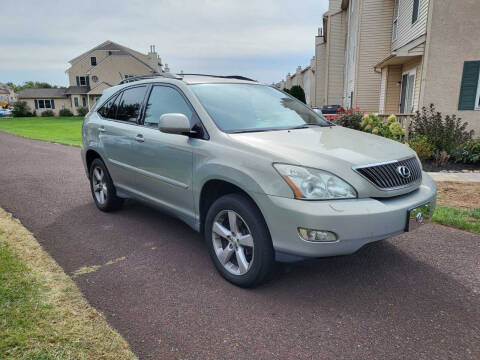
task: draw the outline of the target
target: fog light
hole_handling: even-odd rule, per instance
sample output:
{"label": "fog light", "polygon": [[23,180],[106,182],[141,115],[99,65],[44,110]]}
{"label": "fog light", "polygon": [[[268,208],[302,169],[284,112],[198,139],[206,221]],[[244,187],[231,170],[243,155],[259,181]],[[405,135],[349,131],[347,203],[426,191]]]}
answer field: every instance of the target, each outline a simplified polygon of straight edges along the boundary
{"label": "fog light", "polygon": [[335,233],[329,231],[315,230],[302,228],[298,228],[298,231],[301,238],[306,241],[317,242],[332,242],[337,241],[337,237]]}

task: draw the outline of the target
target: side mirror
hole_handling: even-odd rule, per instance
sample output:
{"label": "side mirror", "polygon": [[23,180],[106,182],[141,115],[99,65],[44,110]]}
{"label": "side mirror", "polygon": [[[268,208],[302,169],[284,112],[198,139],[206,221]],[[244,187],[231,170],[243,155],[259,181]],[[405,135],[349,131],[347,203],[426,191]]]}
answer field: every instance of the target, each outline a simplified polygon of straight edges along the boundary
{"label": "side mirror", "polygon": [[184,114],[178,113],[168,113],[160,116],[158,126],[160,131],[165,133],[183,135],[187,135],[187,136],[191,134],[191,128],[190,123],[188,119]]}

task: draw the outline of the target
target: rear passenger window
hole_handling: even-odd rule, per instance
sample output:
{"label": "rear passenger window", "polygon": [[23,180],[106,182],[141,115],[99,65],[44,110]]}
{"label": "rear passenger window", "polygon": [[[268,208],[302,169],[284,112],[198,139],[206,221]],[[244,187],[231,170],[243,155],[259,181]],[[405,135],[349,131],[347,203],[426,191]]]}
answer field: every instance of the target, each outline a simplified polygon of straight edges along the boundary
{"label": "rear passenger window", "polygon": [[120,98],[118,96],[114,96],[103,105],[98,111],[98,112],[102,117],[107,118],[112,118],[112,120],[115,116],[116,110],[116,106],[114,106],[115,100]]}
{"label": "rear passenger window", "polygon": [[116,117],[117,120],[132,122],[136,122],[140,114],[141,108],[145,94],[146,88],[145,86],[141,86],[128,89],[123,91],[118,107]]}
{"label": "rear passenger window", "polygon": [[146,108],[144,124],[147,126],[157,126],[161,115],[168,113],[180,113],[186,115],[189,120],[191,120],[192,114],[192,110],[183,97],[177,90],[167,86],[153,86]]}

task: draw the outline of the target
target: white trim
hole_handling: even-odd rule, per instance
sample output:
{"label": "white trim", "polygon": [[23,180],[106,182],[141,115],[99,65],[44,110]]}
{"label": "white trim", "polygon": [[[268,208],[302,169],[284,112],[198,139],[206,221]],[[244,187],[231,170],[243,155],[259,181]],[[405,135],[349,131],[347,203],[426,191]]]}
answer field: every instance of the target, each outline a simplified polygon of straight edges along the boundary
{"label": "white trim", "polygon": [[477,89],[477,93],[475,102],[474,106],[474,110],[480,110],[480,74],[479,72],[479,77]]}
{"label": "white trim", "polygon": [[[42,109],[45,110],[51,110],[53,109],[51,105],[52,105],[51,100],[53,99],[35,99],[37,102],[38,110]],[[44,107],[40,107],[40,101],[43,101],[44,103]],[[48,101],[49,107],[46,107],[45,105],[47,100]]]}

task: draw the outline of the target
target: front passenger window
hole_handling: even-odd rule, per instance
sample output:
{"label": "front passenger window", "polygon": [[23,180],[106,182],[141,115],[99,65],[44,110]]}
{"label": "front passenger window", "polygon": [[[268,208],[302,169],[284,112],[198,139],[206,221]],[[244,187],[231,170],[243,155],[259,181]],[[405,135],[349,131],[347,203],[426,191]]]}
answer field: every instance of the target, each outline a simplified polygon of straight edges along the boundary
{"label": "front passenger window", "polygon": [[145,94],[146,88],[145,86],[140,86],[138,87],[130,88],[124,91],[121,96],[121,99],[118,106],[116,118],[118,120],[132,122],[136,122],[140,114],[141,108]]}
{"label": "front passenger window", "polygon": [[183,97],[178,91],[168,86],[153,86],[146,108],[144,124],[147,126],[157,126],[161,115],[169,113],[180,113],[186,115],[189,120],[191,120],[192,114],[192,110]]}

